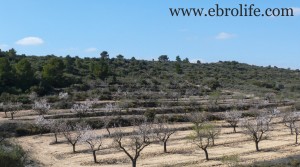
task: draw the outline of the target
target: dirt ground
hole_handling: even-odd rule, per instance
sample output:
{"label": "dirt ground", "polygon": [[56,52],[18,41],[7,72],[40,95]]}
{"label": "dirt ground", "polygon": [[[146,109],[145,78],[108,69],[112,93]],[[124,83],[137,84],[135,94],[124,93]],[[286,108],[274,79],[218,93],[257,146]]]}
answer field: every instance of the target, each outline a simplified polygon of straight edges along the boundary
{"label": "dirt ground", "polygon": [[[239,164],[248,164],[260,161],[267,161],[294,155],[300,154],[300,145],[295,145],[295,136],[290,134],[289,129],[283,125],[278,123],[273,126],[272,131],[269,132],[266,140],[261,141],[259,144],[261,151],[256,153],[254,143],[249,137],[242,133],[241,134],[242,129],[238,128],[236,133],[232,133],[232,128],[228,127],[226,123],[222,121],[216,123],[222,127],[221,134],[215,141],[216,146],[208,148],[210,158],[209,162],[205,160],[204,152],[188,141],[187,136],[193,132],[191,131],[178,131],[171,137],[167,147],[169,152],[170,153],[163,153],[163,147],[161,143],[153,144],[145,148],[138,160],[138,166],[152,167],[185,166],[189,167],[200,166],[228,166],[221,162],[221,158],[225,155],[239,155],[240,160]],[[41,166],[64,167],[71,167],[83,166],[87,167],[92,166],[99,166],[106,167],[123,166],[128,167],[132,165],[125,153],[113,147],[111,139],[106,139],[103,141],[104,149],[97,152],[97,158],[100,163],[94,164],[92,154],[89,150],[88,145],[80,144],[76,147],[77,153],[72,153],[72,146],[68,144],[62,135],[59,136],[60,144],[49,144],[54,141],[54,136],[51,134],[47,134],[43,135],[40,135],[16,138],[15,140],[26,150],[29,152],[30,156],[38,161]],[[96,134],[107,133],[103,130],[97,130]],[[177,126],[191,126],[191,124],[181,124]]]}

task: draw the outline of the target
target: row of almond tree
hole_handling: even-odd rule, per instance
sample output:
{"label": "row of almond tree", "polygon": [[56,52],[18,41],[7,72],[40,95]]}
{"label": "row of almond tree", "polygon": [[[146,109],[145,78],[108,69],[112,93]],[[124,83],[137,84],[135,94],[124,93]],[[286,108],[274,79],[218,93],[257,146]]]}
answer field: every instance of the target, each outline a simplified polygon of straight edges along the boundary
{"label": "row of almond tree", "polygon": [[[32,110],[36,111],[38,115],[47,115],[50,110],[51,106],[47,101],[47,100],[43,98],[39,98],[35,95],[30,94],[32,95],[29,96],[34,96],[29,98],[34,102],[32,106]],[[71,112],[72,112],[76,113],[79,117],[89,112],[94,111],[93,107],[96,103],[97,99],[87,99],[87,100],[81,103],[77,103],[72,105]],[[19,102],[11,102],[9,101],[5,103],[0,103],[0,109],[5,112],[5,117],[9,117],[7,113],[9,113],[12,120],[13,120],[15,115],[22,110],[22,106],[23,104]],[[58,98],[62,101],[67,101],[69,97],[68,93],[59,93]],[[107,110],[114,107],[116,107],[109,103],[106,107]]]}
{"label": "row of almond tree", "polygon": [[[169,139],[179,128],[170,124],[164,117],[158,118],[153,122],[146,121],[132,123],[135,125],[130,133],[124,131],[118,125],[114,125],[113,132],[112,134],[109,129],[112,119],[108,118],[104,119],[104,126],[109,134],[105,135],[97,135],[93,129],[83,121],[76,124],[72,124],[65,121],[52,119],[45,119],[44,115],[48,114],[50,110],[50,104],[44,99],[39,99],[35,98],[33,108],[40,116],[34,121],[41,129],[47,129],[54,133],[55,139],[55,143],[57,143],[57,135],[61,133],[72,146],[73,148],[73,152],[76,152],[76,144],[80,143],[84,143],[88,144],[93,154],[94,162],[97,162],[96,155],[96,151],[102,150],[102,139],[108,137],[113,139],[114,146],[120,149],[129,157],[132,162],[132,166],[136,166],[137,160],[144,148],[153,143],[162,142],[163,144],[164,152],[167,152],[167,143]],[[282,117],[282,121],[290,130],[291,134],[295,134],[297,145],[300,125],[298,121],[299,115],[296,111],[281,113],[276,109],[267,109],[264,111],[260,111],[257,109],[252,109],[253,118],[242,118],[241,112],[233,110],[225,113],[221,115],[222,119],[226,120],[233,129],[233,132],[236,133],[236,127],[240,126],[244,129],[242,132],[251,137],[255,144],[257,152],[259,149],[259,142],[265,139],[264,137],[269,130],[272,129],[272,119],[275,117]],[[206,112],[194,112],[189,114],[188,119],[194,124],[193,128],[193,132],[189,137],[191,142],[204,151],[206,160],[209,160],[208,151],[207,151],[209,147],[213,147],[216,139],[220,133],[221,129],[208,121]],[[93,111],[93,105],[96,101],[90,100],[85,101],[85,102],[74,104],[70,111],[75,113],[80,117],[85,114]],[[10,112],[12,120],[14,118],[14,114],[18,112],[21,107],[22,103],[0,103],[0,107],[2,107],[5,112]],[[106,112],[111,112],[117,109],[119,107],[112,104],[107,104],[105,108]],[[63,100],[68,98],[68,94],[62,93],[58,96]],[[0,138],[1,142],[4,138]]]}
{"label": "row of almond tree", "polygon": [[[152,122],[147,121],[146,119],[142,122],[134,122],[130,132],[126,131],[122,127],[118,126],[113,127],[113,132],[108,131],[107,135],[103,134],[99,135],[95,133],[97,132],[84,122],[80,122],[75,124],[71,124],[60,120],[49,120],[41,116],[36,119],[36,124],[41,128],[49,129],[55,135],[55,143],[57,143],[57,134],[62,133],[65,138],[73,147],[73,152],[76,152],[76,144],[81,143],[86,143],[89,147],[93,155],[94,161],[97,164],[96,152],[102,149],[104,138],[109,138],[113,139],[113,147],[117,148],[125,153],[131,161],[133,167],[137,166],[137,161],[144,148],[154,143],[163,143],[163,151],[167,153],[167,144],[171,136],[177,131],[181,129],[175,125],[170,123],[163,117],[158,117]],[[265,139],[265,135],[272,129],[272,120],[276,117],[281,117],[283,124],[290,128],[291,135],[295,134],[297,145],[300,125],[298,121],[299,117],[298,112],[287,112],[282,114],[276,109],[272,109],[261,111],[253,110],[254,117],[242,118],[241,112],[233,110],[224,113],[222,116],[233,129],[233,133],[237,133],[236,127],[240,126],[242,128],[241,132],[250,137],[255,144],[256,151],[260,151],[259,146],[259,142]],[[215,140],[221,132],[221,127],[209,122],[206,112],[193,112],[188,115],[189,120],[194,124],[192,133],[188,136],[189,140],[199,148],[204,151],[206,160],[209,160],[208,148],[215,146]]]}

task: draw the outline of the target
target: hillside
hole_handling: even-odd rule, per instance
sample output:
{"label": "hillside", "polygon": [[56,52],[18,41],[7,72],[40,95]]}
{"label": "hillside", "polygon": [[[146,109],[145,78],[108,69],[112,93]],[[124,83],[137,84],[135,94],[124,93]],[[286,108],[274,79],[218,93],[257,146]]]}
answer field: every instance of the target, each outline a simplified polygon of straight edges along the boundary
{"label": "hillside", "polygon": [[[125,59],[121,54],[111,59],[107,51],[102,52],[99,58],[59,57],[53,55],[45,56],[35,56],[17,55],[15,50],[0,52],[0,154],[13,157],[15,151],[19,154],[16,159],[0,161],[0,163],[10,164],[11,162],[41,166],[63,166],[71,161],[73,166],[88,166],[96,164],[102,165],[129,166],[131,159],[133,167],[138,166],[225,166],[224,158],[246,166],[262,161],[286,163],[292,163],[295,159],[289,160],[290,156],[296,156],[300,153],[294,147],[294,136],[289,133],[294,131],[298,136],[299,110],[300,71],[270,67],[262,67],[235,62],[201,63],[190,63],[187,58],[182,60],[178,55],[175,61],[170,61],[167,55],[158,56],[158,61],[135,60],[135,58]],[[103,141],[104,145],[93,151],[94,163],[86,158],[90,153],[83,144],[91,140],[99,144]],[[160,152],[159,146],[160,140],[158,134],[171,133],[170,152],[166,151],[166,140],[164,144],[164,153]],[[203,138],[207,140],[211,159],[202,157],[196,146],[204,147]],[[136,159],[128,158],[123,146],[124,142],[130,153],[137,153]],[[259,140],[267,140],[260,143],[261,151],[257,141],[255,150],[253,140],[261,132]],[[144,148],[151,144],[143,152],[139,161],[137,159],[140,155],[140,146]],[[185,150],[178,150],[187,144],[192,144]],[[75,146],[78,141],[78,151],[75,151]],[[29,159],[25,161],[23,157],[28,155]],[[170,163],[169,159],[179,159]],[[41,154],[40,149],[48,151]],[[53,133],[56,140],[52,143]],[[70,149],[71,143],[73,147],[73,154]],[[6,147],[10,147],[12,151],[7,151]],[[214,145],[215,135],[218,136]],[[150,157],[156,158],[154,162]],[[138,146],[135,151],[133,146]],[[253,129],[257,130],[252,134]]]}
{"label": "hillside", "polygon": [[275,93],[278,98],[299,98],[298,92],[300,89],[300,71],[285,69],[274,67],[263,67],[234,62],[202,63],[190,63],[187,58],[183,60],[178,56],[175,61],[169,61],[168,56],[164,55],[160,56],[158,61],[137,60],[133,57],[130,59],[126,59],[121,55],[116,56],[116,58],[109,58],[109,54],[105,51],[100,54],[99,58],[59,57],[53,55],[45,56],[35,56],[17,55],[15,49],[10,50],[0,52],[0,93],[8,93],[18,95],[31,92],[35,92],[41,95],[50,95],[62,91],[77,95],[79,99],[84,99],[89,96],[94,97],[100,95],[99,99],[104,100],[109,100],[113,99],[115,95],[121,92],[126,92],[136,94],[139,92],[146,91],[156,94],[162,91],[166,93],[177,93],[181,96],[200,95],[207,95],[218,90],[225,90],[236,91],[253,94],[257,96],[265,96],[266,93]]}

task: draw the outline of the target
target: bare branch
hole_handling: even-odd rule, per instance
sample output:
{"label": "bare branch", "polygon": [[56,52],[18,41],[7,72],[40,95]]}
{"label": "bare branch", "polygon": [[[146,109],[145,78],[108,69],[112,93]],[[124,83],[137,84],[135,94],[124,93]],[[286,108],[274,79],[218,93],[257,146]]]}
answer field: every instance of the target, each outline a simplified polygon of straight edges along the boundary
{"label": "bare branch", "polygon": [[245,129],[244,132],[247,135],[255,142],[256,147],[256,151],[259,151],[259,147],[258,146],[259,142],[263,140],[264,139],[263,137],[267,131],[268,132],[270,129],[270,122],[269,118],[263,115],[260,115],[256,117],[255,120],[244,119],[242,123],[243,128]]}
{"label": "bare branch", "polygon": [[76,152],[75,147],[76,145],[81,139],[85,134],[87,131],[91,130],[90,126],[84,123],[79,123],[74,126],[71,125],[66,123],[62,123],[64,124],[61,124],[61,128],[62,132],[67,140],[73,147],[73,151],[74,153]]}
{"label": "bare branch", "polygon": [[20,111],[22,104],[23,103],[15,102],[17,103],[8,102],[5,106],[5,110],[6,112],[9,111],[11,116],[12,121],[14,119],[14,115],[18,112]]}
{"label": "bare branch", "polygon": [[85,131],[87,132],[83,134],[80,140],[80,142],[83,142],[89,145],[90,148],[93,153],[94,162],[97,163],[96,152],[100,150],[102,145],[102,136],[100,136],[96,135],[95,131],[91,130],[87,130],[89,131]]}
{"label": "bare branch", "polygon": [[299,118],[299,114],[295,112],[290,112],[292,111],[288,112],[287,112],[283,115],[282,120],[285,126],[287,126],[290,130],[291,135],[293,135],[293,128],[295,127],[295,123]]}
{"label": "bare branch", "polygon": [[300,133],[300,123],[299,122],[295,122],[293,125],[294,130],[295,134],[295,144],[298,144],[298,136]]}
{"label": "bare branch", "polygon": [[228,111],[230,112],[226,111],[226,114],[225,112],[224,117],[225,121],[229,123],[232,128],[233,126],[233,130],[235,134],[236,132],[236,127],[237,127],[239,122],[242,115],[239,111],[234,110]]}
{"label": "bare branch", "polygon": [[48,104],[46,99],[39,99],[41,100],[36,100],[34,101],[33,110],[35,110],[38,114],[43,116],[49,112],[50,108],[51,107],[49,103]]}
{"label": "bare branch", "polygon": [[156,125],[154,128],[154,133],[156,134],[156,138],[161,142],[163,143],[164,149],[164,153],[167,153],[167,143],[171,135],[175,133],[176,132],[176,128],[171,128],[167,121],[165,120],[163,120],[159,121],[157,120],[155,121]]}
{"label": "bare branch", "polygon": [[73,104],[72,109],[71,107],[71,112],[76,113],[76,115],[80,118],[87,114],[88,113],[90,109],[90,105],[85,103],[80,103],[82,104]]}
{"label": "bare branch", "polygon": [[144,123],[139,126],[135,126],[133,130],[132,135],[129,136],[125,136],[121,129],[118,129],[114,134],[114,140],[115,146],[121,150],[131,159],[133,167],[136,167],[136,163],[138,158],[140,154],[144,148],[151,144],[152,140],[150,139],[152,139],[151,134],[152,136],[152,127],[149,123]]}
{"label": "bare branch", "polygon": [[207,133],[210,137],[212,141],[212,146],[215,146],[215,139],[220,135],[221,129],[215,125],[213,124],[204,124],[206,125],[202,128],[204,129],[208,132]]}
{"label": "bare branch", "polygon": [[63,131],[64,122],[60,120],[49,120],[48,123],[48,127],[52,133],[53,133],[55,138],[55,142],[53,143],[58,143],[57,135]]}
{"label": "bare branch", "polygon": [[193,134],[190,135],[190,138],[192,142],[193,143],[199,148],[203,150],[205,154],[206,160],[209,160],[207,148],[210,146],[212,146],[212,137],[209,133],[209,129],[207,125],[205,124],[204,124],[198,129],[197,129],[198,127],[195,126]]}
{"label": "bare branch", "polygon": [[69,97],[68,93],[60,92],[58,96],[59,99],[62,100],[67,100]]}
{"label": "bare branch", "polygon": [[206,112],[194,112],[190,113],[188,117],[191,123],[192,122],[194,125],[196,130],[197,128],[197,130],[201,129],[201,127],[207,120],[207,116]]}

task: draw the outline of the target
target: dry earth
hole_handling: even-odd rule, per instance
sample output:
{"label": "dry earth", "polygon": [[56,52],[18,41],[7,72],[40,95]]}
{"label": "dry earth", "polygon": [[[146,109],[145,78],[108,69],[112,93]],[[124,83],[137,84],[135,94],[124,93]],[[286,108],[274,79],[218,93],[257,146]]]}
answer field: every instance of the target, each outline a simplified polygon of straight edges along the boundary
{"label": "dry earth", "polygon": [[[168,149],[169,153],[163,153],[163,146],[159,143],[150,145],[149,147],[146,147],[138,161],[138,166],[154,167],[183,166],[225,166],[220,159],[225,155],[239,155],[241,164],[248,164],[260,161],[267,161],[294,155],[300,154],[300,145],[295,145],[295,136],[289,134],[289,129],[281,124],[278,123],[274,125],[273,130],[268,133],[268,137],[259,144],[261,151],[256,153],[254,142],[251,141],[249,137],[242,133],[241,134],[242,129],[237,129],[238,133],[232,133],[232,130],[224,121],[215,122],[222,127],[221,135],[216,140],[216,146],[209,148],[210,161],[205,160],[204,152],[189,142],[187,136],[193,131],[179,131],[174,135],[171,138],[168,144]],[[66,143],[66,142],[62,135],[58,139],[63,142],[56,144],[50,144],[55,138],[50,134],[40,135],[16,138],[18,142],[24,149],[29,151],[31,157],[37,160],[41,166],[64,167],[69,167],[86,166],[84,167],[95,166],[109,167],[118,166],[132,166],[127,156],[122,152],[112,147],[112,139],[105,139],[103,142],[105,148],[97,152],[98,165],[93,163],[92,155],[87,145],[83,144],[78,145],[76,149],[77,153],[72,153],[72,146]],[[103,129],[96,132],[97,134],[106,133]],[[191,126],[191,124],[178,124],[178,126]],[[130,131],[131,127],[125,129]]]}

